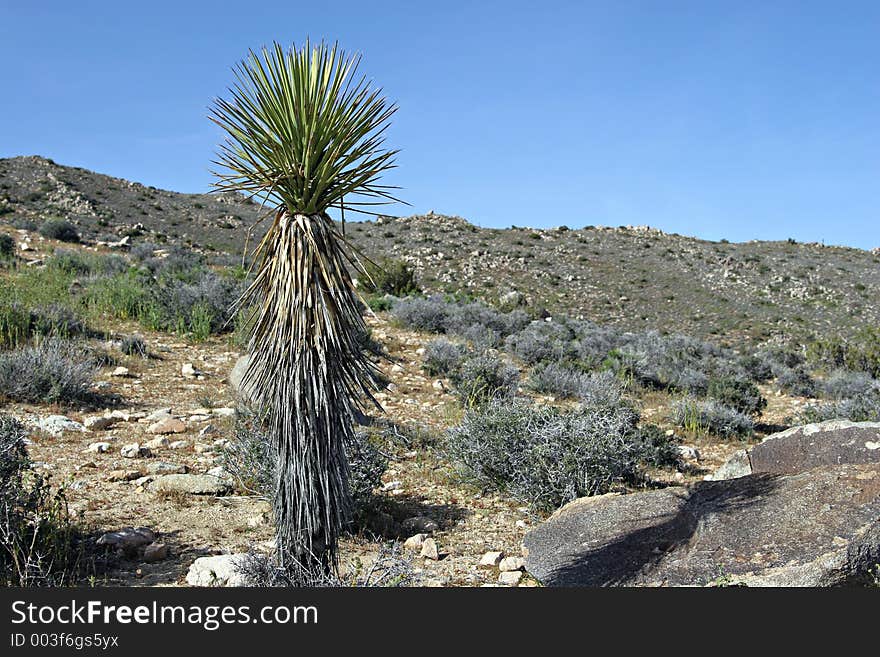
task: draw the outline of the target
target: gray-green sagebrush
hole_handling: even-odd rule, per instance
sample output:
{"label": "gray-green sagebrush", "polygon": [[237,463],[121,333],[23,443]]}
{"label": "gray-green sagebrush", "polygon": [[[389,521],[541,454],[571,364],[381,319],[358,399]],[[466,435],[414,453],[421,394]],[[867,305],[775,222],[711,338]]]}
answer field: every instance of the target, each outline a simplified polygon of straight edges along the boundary
{"label": "gray-green sagebrush", "polygon": [[364,272],[360,261],[326,212],[332,207],[368,213],[371,206],[395,200],[388,187],[377,183],[383,173],[394,167],[394,151],[385,148],[383,135],[396,108],[357,71],[359,59],[323,43],[314,47],[307,42],[300,48],[283,49],[279,44],[250,55],[235,68],[236,78],[228,100],[217,99],[210,116],[228,135],[215,163],[220,166],[216,188],[257,197],[270,208],[271,225],[254,253],[255,277],[238,304],[252,312],[249,349],[253,357],[243,379],[268,411],[270,435],[277,459],[274,504],[279,567],[304,572],[326,572],[335,567],[338,537],[350,511],[349,470],[344,445],[352,435],[354,414],[366,400],[374,402],[376,368],[363,352],[359,337],[365,330],[358,296],[349,270]]}

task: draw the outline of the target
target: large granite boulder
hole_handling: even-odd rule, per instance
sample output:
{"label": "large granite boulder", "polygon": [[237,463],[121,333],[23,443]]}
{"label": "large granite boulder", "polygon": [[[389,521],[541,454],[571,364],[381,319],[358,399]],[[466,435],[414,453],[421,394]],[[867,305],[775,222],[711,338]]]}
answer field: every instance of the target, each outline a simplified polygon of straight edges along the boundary
{"label": "large granite boulder", "polygon": [[868,422],[853,422],[846,420],[834,420],[795,427],[767,437],[759,444],[750,449],[737,452],[713,474],[712,479],[723,480],[755,473],[792,474],[825,465],[869,463],[880,463],[880,423]]}
{"label": "large granite boulder", "polygon": [[627,495],[608,495],[574,500],[525,536],[526,570],[545,585],[572,586],[643,585],[705,585],[715,583],[740,583],[753,586],[826,586],[870,582],[880,558],[880,463],[820,467],[793,475],[754,474],[730,480],[700,482],[689,488],[675,487]]}

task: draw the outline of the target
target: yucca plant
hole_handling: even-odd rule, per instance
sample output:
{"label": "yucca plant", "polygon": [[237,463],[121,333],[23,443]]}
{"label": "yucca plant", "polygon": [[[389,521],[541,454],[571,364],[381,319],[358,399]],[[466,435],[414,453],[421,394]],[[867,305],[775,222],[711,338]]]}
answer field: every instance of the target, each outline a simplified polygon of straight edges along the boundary
{"label": "yucca plant", "polygon": [[396,108],[357,71],[360,58],[323,43],[316,46],[306,44],[286,50],[277,44],[250,55],[237,66],[229,98],[215,100],[210,117],[229,135],[219,150],[216,189],[254,196],[270,207],[271,224],[254,252],[254,279],[239,301],[240,307],[250,309],[249,364],[242,385],[255,392],[256,403],[267,411],[268,427],[277,461],[274,501],[278,566],[304,574],[327,573],[335,567],[338,537],[350,513],[349,469],[344,446],[353,433],[353,416],[372,401],[376,369],[363,352],[359,338],[365,331],[359,300],[350,272],[363,272],[361,261],[327,213],[330,208],[345,210],[371,213],[369,206],[395,201],[391,187],[377,184],[382,174],[394,167],[394,150],[385,149],[383,135]]}

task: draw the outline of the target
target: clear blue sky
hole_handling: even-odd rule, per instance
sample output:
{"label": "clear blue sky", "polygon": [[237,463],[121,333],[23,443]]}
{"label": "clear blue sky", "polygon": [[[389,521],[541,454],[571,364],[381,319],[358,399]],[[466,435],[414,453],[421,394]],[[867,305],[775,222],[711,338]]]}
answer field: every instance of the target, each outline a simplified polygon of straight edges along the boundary
{"label": "clear blue sky", "polygon": [[388,208],[392,214],[433,211],[461,215],[485,227],[643,224],[711,239],[795,239],[872,248],[880,241],[880,2],[676,2],[628,1],[586,2],[271,2],[31,2],[0,0],[0,89],[0,156],[32,154],[177,191],[206,191],[211,181],[209,166],[220,133],[206,118],[206,107],[231,81],[230,67],[251,48],[272,42],[327,38],[364,54],[363,69],[401,106],[388,141],[403,150],[389,182],[400,185],[412,208]]}

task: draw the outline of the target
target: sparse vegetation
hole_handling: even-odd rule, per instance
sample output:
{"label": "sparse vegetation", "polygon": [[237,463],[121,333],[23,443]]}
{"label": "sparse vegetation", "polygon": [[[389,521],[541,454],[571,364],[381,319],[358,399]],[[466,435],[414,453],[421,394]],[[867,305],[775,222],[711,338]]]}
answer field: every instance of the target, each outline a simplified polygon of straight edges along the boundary
{"label": "sparse vegetation", "polygon": [[501,491],[542,510],[552,510],[578,497],[608,492],[615,485],[638,485],[641,480],[640,470],[644,463],[664,460],[667,447],[654,432],[646,433],[638,428],[638,414],[619,399],[612,403],[583,404],[575,411],[536,406],[523,400],[498,400],[468,412],[460,425],[448,432],[447,451],[462,477],[488,490]]}
{"label": "sparse vegetation", "polygon": [[420,293],[413,269],[404,261],[386,258],[377,263],[367,263],[365,268],[366,274],[360,281],[361,288],[367,293],[374,294],[388,294],[399,297]]}
{"label": "sparse vegetation", "polygon": [[94,398],[91,389],[97,366],[80,345],[55,338],[40,340],[36,345],[20,347],[11,351],[0,353],[0,398],[17,402],[69,404],[87,402]]}
{"label": "sparse vegetation", "polygon": [[63,491],[51,489],[48,480],[34,469],[25,445],[26,431],[18,421],[6,415],[0,415],[0,586],[55,586],[69,584],[75,580],[79,554],[77,548],[79,535],[68,514],[67,505]]}
{"label": "sparse vegetation", "polygon": [[723,438],[742,437],[750,436],[754,431],[754,422],[749,416],[733,408],[728,407],[714,399],[702,400],[686,398],[673,403],[670,419],[674,424],[694,433],[700,434],[707,433]]}
{"label": "sparse vegetation", "polygon": [[40,227],[39,231],[42,236],[47,238],[54,239],[64,242],[76,243],[80,241],[80,236],[75,227],[69,222],[62,219],[54,218],[46,220]]}

